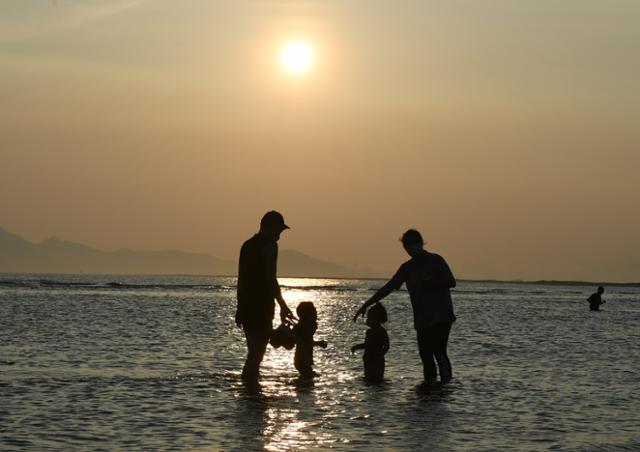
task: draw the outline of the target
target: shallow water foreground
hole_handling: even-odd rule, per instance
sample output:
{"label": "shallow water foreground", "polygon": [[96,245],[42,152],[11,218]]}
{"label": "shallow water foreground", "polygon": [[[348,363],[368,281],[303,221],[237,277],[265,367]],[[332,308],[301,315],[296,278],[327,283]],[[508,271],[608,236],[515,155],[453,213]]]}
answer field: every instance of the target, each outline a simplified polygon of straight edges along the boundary
{"label": "shallow water foreground", "polygon": [[285,298],[293,309],[300,300],[314,301],[319,313],[318,339],[327,339],[330,347],[316,351],[316,368],[322,375],[311,382],[298,379],[292,365],[293,351],[268,349],[259,387],[246,387],[238,378],[245,352],[241,332],[234,326],[234,279],[194,277],[118,277],[39,275],[0,275],[0,450],[296,450],[307,448],[350,450],[576,450],[640,450],[640,327],[640,288],[614,286],[607,291],[602,312],[591,313],[585,300],[593,287],[487,283],[461,283],[453,295],[458,317],[452,332],[450,354],[454,367],[454,382],[426,392],[418,388],[421,373],[406,291],[393,294],[386,302],[391,349],[387,357],[386,384],[371,387],[363,382],[361,355],[350,355],[349,347],[363,339],[366,326],[350,321],[355,310],[381,282],[301,279],[284,280]]}

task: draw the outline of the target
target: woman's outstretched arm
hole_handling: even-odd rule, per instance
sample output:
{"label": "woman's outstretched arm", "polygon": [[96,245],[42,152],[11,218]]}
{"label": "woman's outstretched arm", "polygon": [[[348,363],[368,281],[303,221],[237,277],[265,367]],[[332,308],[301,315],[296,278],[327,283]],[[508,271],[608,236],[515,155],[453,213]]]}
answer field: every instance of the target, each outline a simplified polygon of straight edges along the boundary
{"label": "woman's outstretched arm", "polygon": [[353,319],[355,322],[359,316],[364,316],[365,313],[368,307],[376,303],[384,298],[394,291],[399,289],[406,280],[405,275],[404,266],[401,266],[394,276],[358,309]]}

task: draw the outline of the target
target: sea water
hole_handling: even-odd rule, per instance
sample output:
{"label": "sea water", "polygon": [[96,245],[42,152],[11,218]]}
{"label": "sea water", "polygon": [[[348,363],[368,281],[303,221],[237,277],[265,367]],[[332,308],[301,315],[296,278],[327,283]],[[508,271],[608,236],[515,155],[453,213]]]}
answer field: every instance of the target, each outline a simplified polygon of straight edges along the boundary
{"label": "sea water", "polygon": [[313,301],[320,316],[315,340],[328,340],[328,348],[315,350],[315,366],[320,375],[313,381],[299,379],[293,366],[293,351],[268,348],[262,368],[259,387],[242,385],[240,373],[246,351],[242,332],[234,324],[235,278],[169,276],[143,277],[68,275],[0,275],[0,450],[298,450],[302,449],[479,451],[520,450],[640,450],[640,287],[608,286],[602,312],[590,312],[586,298],[595,290],[594,286],[461,282],[452,294],[458,318],[451,332],[449,352],[455,374],[452,383],[426,391],[419,386],[422,376],[407,291],[397,291],[384,300],[389,316],[387,327],[391,342],[383,385],[365,384],[361,353],[350,354],[350,346],[363,341],[366,329],[362,320],[352,322],[353,313],[384,281],[367,280],[281,279],[285,298],[292,309],[301,301]]}

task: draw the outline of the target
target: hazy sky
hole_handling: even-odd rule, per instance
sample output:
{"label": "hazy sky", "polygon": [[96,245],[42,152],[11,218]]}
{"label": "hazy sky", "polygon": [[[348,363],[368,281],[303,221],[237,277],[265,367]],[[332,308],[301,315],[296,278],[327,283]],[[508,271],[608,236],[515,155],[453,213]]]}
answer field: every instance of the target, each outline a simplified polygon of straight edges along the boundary
{"label": "hazy sky", "polygon": [[[346,264],[392,270],[406,258],[397,239],[410,226],[422,231],[431,249],[445,256],[458,277],[483,278],[640,280],[640,2],[636,0],[539,0],[343,1],[76,0],[3,0],[0,4],[0,225],[37,242],[52,235],[106,249],[185,249],[235,259],[242,241],[253,233],[264,210],[279,209],[293,229],[282,235],[281,246]],[[277,59],[284,41],[303,38],[315,52],[315,65],[299,78],[285,72]]]}

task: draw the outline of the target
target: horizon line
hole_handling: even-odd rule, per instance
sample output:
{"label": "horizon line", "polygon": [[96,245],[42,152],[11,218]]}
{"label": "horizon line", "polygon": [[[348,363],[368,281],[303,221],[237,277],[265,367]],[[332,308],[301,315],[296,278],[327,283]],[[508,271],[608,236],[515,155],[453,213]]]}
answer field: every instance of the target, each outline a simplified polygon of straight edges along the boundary
{"label": "horizon line", "polygon": [[[457,282],[480,283],[502,283],[536,285],[568,285],[572,286],[583,285],[624,286],[640,287],[640,282],[624,282],[569,280],[523,280],[477,279],[461,278],[456,280]],[[135,273],[123,274],[101,273],[68,273],[64,272],[60,273],[40,272],[0,272],[0,275],[55,275],[110,276],[157,276],[164,277],[177,276],[206,277],[219,278],[223,277],[232,278],[236,278],[237,274],[202,274],[180,273],[171,273],[167,274],[159,273]],[[277,278],[312,279],[358,280],[385,281],[389,278],[371,277],[346,277],[324,276],[300,276],[278,275]]]}

